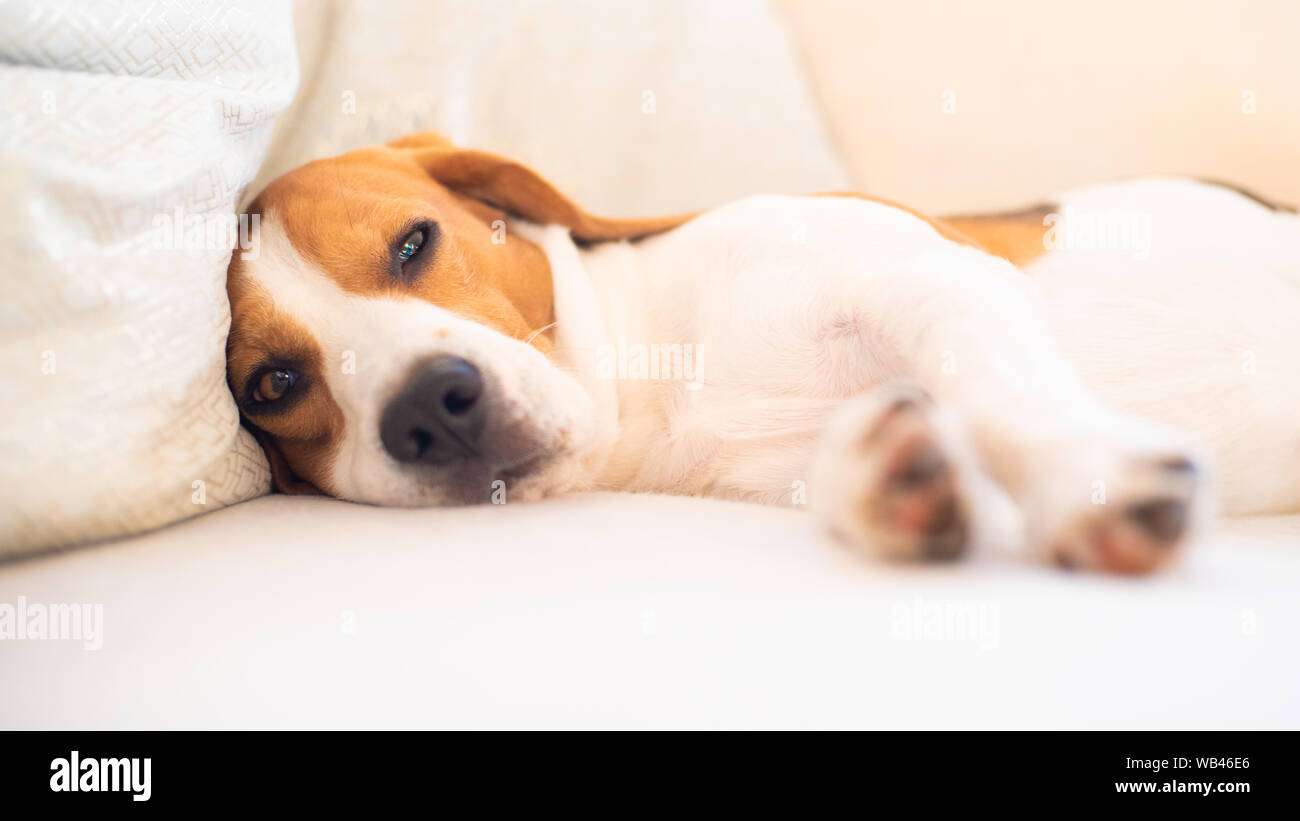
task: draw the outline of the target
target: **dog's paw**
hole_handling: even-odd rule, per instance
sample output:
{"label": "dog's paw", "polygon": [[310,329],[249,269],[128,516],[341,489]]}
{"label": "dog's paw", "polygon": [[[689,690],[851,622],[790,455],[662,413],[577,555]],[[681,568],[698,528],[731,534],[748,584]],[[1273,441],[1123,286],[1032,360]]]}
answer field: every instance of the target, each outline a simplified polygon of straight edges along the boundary
{"label": "dog's paw", "polygon": [[1065,567],[1131,574],[1149,573],[1172,563],[1192,539],[1207,514],[1206,470],[1194,451],[1147,426],[1122,424],[1051,450],[1025,502],[1027,533],[1031,546],[1047,560]]}
{"label": "dog's paw", "polygon": [[974,452],[953,416],[944,412],[919,388],[908,383],[893,383],[846,405],[831,422],[820,441],[811,474],[809,503],[840,537],[875,554],[894,559],[955,559],[968,550],[973,529],[971,471],[976,470]]}

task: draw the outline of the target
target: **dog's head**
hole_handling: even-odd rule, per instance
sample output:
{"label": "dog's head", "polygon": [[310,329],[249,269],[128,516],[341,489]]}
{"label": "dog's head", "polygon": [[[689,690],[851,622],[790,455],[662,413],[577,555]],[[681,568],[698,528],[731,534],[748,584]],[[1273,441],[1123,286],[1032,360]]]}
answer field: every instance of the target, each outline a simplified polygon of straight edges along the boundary
{"label": "dog's head", "polygon": [[227,351],[229,383],[244,417],[267,452],[278,488],[286,492],[322,492],[348,499],[386,505],[460,504],[487,501],[503,481],[516,497],[538,496],[573,485],[594,442],[596,421],[591,398],[575,379],[552,361],[555,317],[549,260],[539,247],[509,229],[509,216],[568,227],[575,239],[591,242],[644,236],[671,228],[682,219],[612,220],[589,216],[524,165],[485,152],[457,149],[438,135],[424,134],[305,165],[274,180],[247,209],[256,218],[251,253],[234,253],[227,277],[232,319]]}

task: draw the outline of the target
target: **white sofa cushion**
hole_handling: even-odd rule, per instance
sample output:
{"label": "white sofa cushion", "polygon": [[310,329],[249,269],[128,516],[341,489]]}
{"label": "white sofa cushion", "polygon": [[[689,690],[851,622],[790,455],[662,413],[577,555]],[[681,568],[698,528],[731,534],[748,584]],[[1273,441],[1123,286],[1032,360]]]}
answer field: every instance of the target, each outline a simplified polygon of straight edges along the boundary
{"label": "white sofa cushion", "polygon": [[1102,577],[1011,561],[993,551],[953,565],[899,566],[864,559],[827,539],[810,515],[796,510],[665,496],[592,494],[531,504],[442,509],[385,509],[314,497],[269,496],[121,543],[0,567],[0,605],[99,604],[103,640],[0,640],[0,729],[680,727],[699,728],[845,728],[1300,729],[1300,601],[1293,592],[1300,565],[1300,517],[1227,523],[1171,572],[1145,579]]}
{"label": "white sofa cushion", "polygon": [[224,342],[230,316],[224,288],[235,202],[263,159],[274,117],[292,99],[297,77],[288,0],[226,0],[204,3],[134,0],[90,4],[67,0],[14,0],[0,5],[0,94],[6,102],[0,115],[0,240],[5,250],[0,328],[0,372],[4,380],[0,464],[0,554],[16,553],[140,531],[264,493],[270,483],[264,457],[240,424],[225,381]]}
{"label": "white sofa cushion", "polygon": [[512,155],[533,166],[590,211],[612,216],[633,216],[701,209],[754,193],[819,191],[846,187],[847,178],[825,136],[784,26],[765,0],[562,0],[542,3],[513,0],[297,0],[295,12],[303,80],[302,92],[282,122],[255,190],[274,177],[308,161],[424,130],[439,130],[458,144]]}

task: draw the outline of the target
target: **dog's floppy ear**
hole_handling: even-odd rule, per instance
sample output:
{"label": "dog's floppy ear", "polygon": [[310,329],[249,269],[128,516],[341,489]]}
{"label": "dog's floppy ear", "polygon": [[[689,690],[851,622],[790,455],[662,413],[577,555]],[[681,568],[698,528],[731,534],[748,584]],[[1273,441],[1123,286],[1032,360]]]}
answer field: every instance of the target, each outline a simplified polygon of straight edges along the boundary
{"label": "dog's floppy ear", "polygon": [[269,462],[275,489],[287,495],[324,495],[318,488],[294,474],[279,447],[272,436],[251,424],[245,423],[245,427],[252,433],[264,452]]}
{"label": "dog's floppy ear", "polygon": [[424,132],[399,139],[388,144],[390,148],[405,152],[428,174],[447,188],[540,224],[567,225],[575,239],[588,242],[638,238],[664,232],[692,219],[695,214],[639,219],[613,219],[594,216],[580,208],[539,175],[521,163],[489,152],[458,148],[440,134]]}

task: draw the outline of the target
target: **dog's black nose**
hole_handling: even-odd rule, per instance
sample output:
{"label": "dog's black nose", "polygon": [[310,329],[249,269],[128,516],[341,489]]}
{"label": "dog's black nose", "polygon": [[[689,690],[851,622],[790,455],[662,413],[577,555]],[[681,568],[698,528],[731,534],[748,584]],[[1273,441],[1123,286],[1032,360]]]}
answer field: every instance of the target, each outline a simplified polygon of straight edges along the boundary
{"label": "dog's black nose", "polygon": [[478,440],[485,423],[485,413],[481,396],[483,389],[482,377],[476,366],[461,357],[443,354],[433,357],[420,363],[384,411],[380,425],[381,440],[386,451],[399,462],[410,463],[444,464],[478,454]]}

